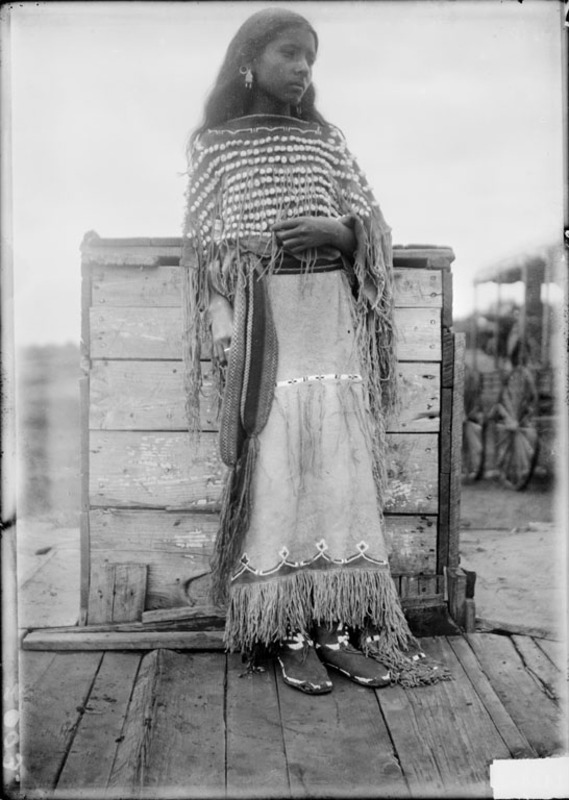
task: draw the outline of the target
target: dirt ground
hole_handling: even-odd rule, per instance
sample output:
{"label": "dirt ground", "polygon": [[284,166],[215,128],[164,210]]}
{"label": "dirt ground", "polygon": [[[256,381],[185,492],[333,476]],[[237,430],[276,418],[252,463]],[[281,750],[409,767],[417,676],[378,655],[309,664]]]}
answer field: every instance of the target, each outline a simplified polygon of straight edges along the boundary
{"label": "dirt ground", "polygon": [[534,477],[524,492],[515,492],[502,488],[496,480],[486,480],[463,486],[461,497],[461,527],[460,536],[461,566],[476,572],[475,602],[477,616],[508,624],[544,629],[559,635],[566,630],[566,597],[567,567],[566,544],[561,527],[555,523],[556,492],[552,481]]}
{"label": "dirt ground", "polygon": [[[71,345],[65,347],[32,348],[20,360],[18,418],[20,453],[19,459],[20,485],[18,534],[19,614],[20,627],[76,623],[79,607],[79,471],[80,467],[79,362],[78,349]],[[504,489],[494,480],[486,480],[464,486],[462,492],[461,565],[477,573],[475,597],[477,616],[504,623],[559,630],[567,569],[562,532],[554,521],[555,489],[551,480],[534,477],[525,491],[519,493]]]}

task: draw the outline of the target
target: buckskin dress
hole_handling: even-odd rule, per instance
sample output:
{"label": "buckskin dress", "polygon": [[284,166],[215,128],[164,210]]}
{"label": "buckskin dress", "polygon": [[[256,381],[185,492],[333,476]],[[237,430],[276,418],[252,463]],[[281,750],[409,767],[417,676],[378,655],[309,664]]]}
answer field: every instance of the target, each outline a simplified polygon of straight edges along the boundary
{"label": "buckskin dress", "polygon": [[[213,566],[215,599],[227,602],[226,643],[231,650],[251,651],[256,645],[274,646],[291,631],[309,632],[314,621],[340,621],[359,630],[374,629],[373,653],[414,684],[413,667],[404,653],[414,642],[390,575],[382,512],[386,481],[385,419],[396,407],[394,336],[392,318],[392,268],[390,231],[366,180],[336,127],[287,117],[254,115],[233,120],[199,135],[192,145],[182,261],[185,269],[187,396],[191,426],[198,427],[201,343],[208,326],[208,306],[211,289],[227,298],[234,309],[234,324],[228,370],[217,369],[221,394],[220,451],[228,468]],[[279,220],[302,215],[335,217],[353,228],[358,245],[352,259],[328,246],[296,258],[282,250],[270,227]]]}

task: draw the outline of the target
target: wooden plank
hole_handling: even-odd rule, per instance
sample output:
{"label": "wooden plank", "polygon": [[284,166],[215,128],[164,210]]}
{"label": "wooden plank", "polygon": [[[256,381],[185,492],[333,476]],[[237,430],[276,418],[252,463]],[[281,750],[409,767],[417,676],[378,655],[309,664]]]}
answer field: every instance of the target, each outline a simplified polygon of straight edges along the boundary
{"label": "wooden plank", "polygon": [[454,375],[454,336],[450,328],[443,327],[441,334],[441,384],[442,388],[452,388]]}
{"label": "wooden plank", "polygon": [[[124,431],[111,432],[93,431],[91,435],[91,505],[97,507],[162,507],[176,509],[218,510],[225,469],[218,455],[216,435],[212,433],[203,433],[197,446],[192,449],[189,435],[181,432],[167,432],[151,433]],[[432,433],[416,434],[397,434],[387,435],[389,487],[385,508],[387,512],[430,514],[436,513],[438,506],[437,435]]]}
{"label": "wooden plank", "polygon": [[279,702],[292,797],[355,797],[375,796],[379,785],[384,796],[408,796],[407,788],[385,724],[378,710],[372,690],[357,686],[335,671],[330,673],[335,686],[332,693],[318,696],[305,695],[286,685],[277,669]]}
{"label": "wooden plank", "polygon": [[[184,405],[183,364],[177,361],[165,361],[95,360],[93,364],[90,377],[91,395],[89,425],[92,429],[119,430],[187,430],[187,420]],[[402,405],[400,413],[391,423],[390,431],[414,432],[439,431],[439,396],[440,370],[438,364],[429,363],[401,362],[398,367],[401,384]],[[217,393],[209,378],[211,370],[210,362],[203,362],[204,380],[203,395],[200,409],[202,430],[217,430],[219,426]]]}
{"label": "wooden plank", "polygon": [[54,787],[65,758],[73,739],[80,716],[84,711],[102,657],[100,653],[58,653],[50,664],[47,672],[42,675],[41,680],[30,686],[25,686],[21,697],[22,789],[26,792],[47,792]]}
{"label": "wooden plank", "polygon": [[[89,424],[92,429],[123,430],[187,430],[188,422],[185,410],[184,371],[182,361],[113,361],[104,360],[93,362],[91,377],[91,399]],[[219,426],[217,391],[210,380],[211,362],[203,362],[204,387],[200,404],[201,430],[218,430]]]}
{"label": "wooden plank", "polygon": [[436,434],[426,433],[424,434],[388,434],[387,439],[388,450],[387,457],[387,466],[389,483],[384,507],[386,512],[433,514],[438,511],[438,438]]}
{"label": "wooden plank", "polygon": [[513,635],[512,640],[527,670],[541,686],[543,691],[552,699],[561,704],[561,698],[566,699],[566,681],[564,676],[544,653],[531,637],[519,635]]}
{"label": "wooden plank", "polygon": [[433,738],[434,733],[426,727],[423,713],[415,713],[415,705],[411,701],[415,691],[406,690],[399,686],[390,686],[376,692],[382,714],[385,720],[412,797],[425,798],[441,798],[447,796],[445,783],[441,775],[435,755],[440,748],[440,743]]}
{"label": "wooden plank", "polygon": [[517,634],[527,636],[546,641],[552,637],[552,632],[548,629],[535,626],[525,625],[521,623],[511,623],[500,620],[477,617],[476,622],[477,632],[496,633],[512,635]]}
{"label": "wooden plank", "polygon": [[557,704],[544,693],[541,686],[526,669],[510,638],[505,636],[475,633],[469,634],[467,638],[472,647],[481,666],[510,716],[540,757],[562,752],[567,746],[566,735],[561,728],[563,722]]}
{"label": "wooden plank", "polygon": [[244,674],[244,665],[239,655],[233,654],[227,658],[226,716],[227,736],[226,768],[228,797],[290,797],[286,758],[274,670],[271,661],[263,663],[264,673]]}
{"label": "wooden plank", "polygon": [[[200,571],[211,556],[219,525],[218,513],[179,512],[151,509],[94,509],[90,514],[91,537],[91,556],[95,561],[110,557],[111,550],[113,560],[119,552],[125,552],[125,558],[133,559],[133,554],[137,553],[141,561],[149,565],[149,596],[154,594],[153,580],[157,577],[152,568],[159,563],[163,553],[184,559],[188,568],[186,572]],[[437,517],[427,515],[402,515],[386,514],[384,520],[385,536],[391,544],[390,566],[393,573],[434,573],[436,565]]]}
{"label": "wooden plank", "polygon": [[464,387],[464,365],[465,335],[459,332],[455,335],[454,352],[454,371],[452,397],[451,444],[449,518],[448,567],[458,567],[460,560],[460,545],[459,541],[460,531],[461,470],[462,466],[462,435],[464,403],[463,399]]}
{"label": "wooden plank", "polygon": [[[91,359],[122,359],[179,360],[182,356],[182,336],[183,326],[181,308],[169,307],[144,307],[136,308],[100,306],[91,308]],[[393,319],[398,332],[398,359],[405,361],[441,361],[440,308],[397,308]]]}
{"label": "wooden plank", "polygon": [[466,593],[467,577],[465,573],[461,568],[449,567],[446,572],[447,578],[447,584],[449,611],[452,618],[459,626],[464,627],[466,619]]}
{"label": "wooden plank", "polygon": [[225,622],[225,610],[218,606],[210,605],[204,606],[185,606],[152,610],[144,612],[142,616],[142,623],[145,627],[149,625],[154,625],[170,623],[170,624],[182,621],[191,621],[197,618],[208,615],[212,617],[216,617],[221,621]]}
{"label": "wooden plank", "polygon": [[123,431],[110,433],[94,431],[91,437],[91,505],[96,506],[129,506],[187,508],[198,507],[203,510],[218,508],[225,468],[218,454],[217,437],[213,434],[203,433],[198,443],[185,433],[144,433]]}
{"label": "wooden plank", "polygon": [[517,727],[502,704],[492,685],[483,671],[467,641],[461,636],[447,638],[451,647],[461,664],[480,699],[513,758],[535,758],[536,754],[524,735]]}
{"label": "wooden plank", "polygon": [[[138,307],[143,306],[159,307],[179,306],[181,302],[182,282],[182,269],[178,266],[158,266],[146,267],[137,265],[133,266],[107,265],[100,263],[93,263],[91,267],[92,293],[92,306]],[[394,291],[395,306],[405,306],[442,307],[442,283],[441,272],[427,272],[423,269],[394,269],[395,284]],[[164,252],[165,257],[171,257],[172,253]],[[122,258],[125,253],[118,253],[118,259]]]}
{"label": "wooden plank", "polygon": [[[220,654],[180,654],[161,650],[158,660],[159,671],[154,688],[151,722],[151,734],[148,738],[143,756],[143,796],[153,798],[192,797],[223,797],[225,788],[225,753],[224,688],[226,657]],[[133,721],[144,734],[143,720]]]}
{"label": "wooden plank", "polygon": [[[145,609],[149,610],[184,605],[208,605],[210,594],[210,557],[195,557],[189,558],[179,552],[175,554],[154,554],[154,561],[145,563],[147,570],[147,588],[145,598]],[[94,622],[108,619],[104,611],[105,607],[106,583],[105,572],[109,564],[129,563],[134,553],[121,550],[114,550],[103,554],[94,554],[91,563],[91,588],[89,621]]]}
{"label": "wooden plank", "polygon": [[443,328],[451,328],[453,323],[453,283],[451,270],[444,269],[439,274],[442,281],[442,312],[441,323]]}
{"label": "wooden plank", "polygon": [[82,246],[82,261],[84,265],[90,265],[129,266],[134,268],[149,267],[158,267],[165,259],[176,261],[180,259],[180,247],[163,244],[151,244],[144,242],[139,243],[134,240],[122,240],[118,239],[115,243],[104,246],[98,244],[94,246],[89,244]]}
{"label": "wooden plank", "polygon": [[154,650],[141,658],[140,667],[118,741],[118,745],[107,782],[107,787],[111,796],[140,797],[143,782],[144,766],[152,728],[155,693],[163,654],[162,650]]}
{"label": "wooden plank", "polygon": [[[449,668],[453,677],[453,681],[446,681],[429,688],[428,693],[433,695],[433,700],[438,694],[438,709],[433,715],[437,729],[441,724],[447,731],[452,729],[452,736],[440,739],[440,752],[435,755],[443,772],[443,759],[451,766],[450,775],[444,777],[448,792],[454,782],[455,796],[463,796],[463,792],[471,796],[492,796],[489,780],[490,765],[494,760],[509,758],[510,753],[467,675],[446,639],[439,637],[422,639],[423,648],[428,655]],[[422,701],[427,692],[423,691],[420,696]]]}
{"label": "wooden plank", "polygon": [[89,606],[89,622],[122,622],[140,620],[145,607],[147,576],[147,565],[142,563],[106,563],[99,574],[99,579],[97,583],[92,582],[92,591]]}
{"label": "wooden plank", "polygon": [[551,661],[561,672],[566,673],[568,666],[568,654],[567,643],[546,638],[539,638],[536,642],[540,648],[548,657]]}
{"label": "wooden plank", "polygon": [[[80,418],[81,422],[80,439],[80,493],[80,599],[80,621],[84,623],[86,619],[89,591],[89,575],[90,571],[89,562],[90,545],[89,538],[89,520],[88,516],[89,504],[89,404],[90,381],[88,376],[79,380],[80,396]],[[88,356],[88,341],[83,340],[81,344]],[[83,314],[85,314],[85,308],[83,308]]]}
{"label": "wooden plank", "polygon": [[57,783],[57,793],[66,792],[77,798],[81,796],[81,789],[89,791],[92,797],[98,789],[101,796],[109,778],[117,746],[134,683],[140,665],[141,657],[139,653],[109,652],[105,653],[77,731],[59,779]]}
{"label": "wooden plank", "polygon": [[50,633],[49,629],[40,629],[29,633],[23,639],[22,646],[23,650],[58,650],[63,651],[144,650],[162,648],[211,651],[224,650],[223,633],[218,631],[156,631],[148,630],[125,632],[83,632],[84,630]]}

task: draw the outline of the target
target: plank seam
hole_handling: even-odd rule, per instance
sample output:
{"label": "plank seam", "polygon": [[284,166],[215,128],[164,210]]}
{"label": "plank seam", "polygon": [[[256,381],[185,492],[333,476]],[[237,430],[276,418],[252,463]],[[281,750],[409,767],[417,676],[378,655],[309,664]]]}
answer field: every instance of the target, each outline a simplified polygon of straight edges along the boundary
{"label": "plank seam", "polygon": [[[522,729],[518,725],[515,719],[510,714],[492,683],[491,675],[487,671],[478,656],[475,649],[470,641],[468,634],[462,637],[466,641],[476,660],[482,673],[486,678],[495,692],[506,714],[509,716],[518,732],[528,743],[529,747],[535,752],[535,749]],[[500,737],[504,742],[504,740],[499,730]],[[536,755],[539,756],[539,755],[536,751]]]}
{"label": "plank seam", "polygon": [[117,745],[108,774],[106,789],[108,789],[110,784],[110,779],[113,774],[115,767],[118,750],[118,746],[124,738],[123,734],[134,692],[140,672],[143,658],[145,654],[141,654],[138,663],[136,673],[133,680],[127,703],[126,704],[120,732],[116,743]]}
{"label": "plank seam", "polygon": [[374,690],[374,693],[377,705],[391,744],[392,754],[397,764],[410,797],[413,795],[410,784],[405,771],[403,768],[402,762],[398,752],[390,729],[380,701],[379,692],[382,690]]}
{"label": "plank seam", "polygon": [[101,668],[105,653],[103,652],[100,657],[91,682],[89,686],[84,699],[80,706],[77,707],[78,713],[78,717],[70,729],[69,741],[60,764],[56,772],[54,780],[54,790],[57,786],[60,778],[65,766],[74,741],[81,722],[86,711],[96,680]]}
{"label": "plank seam", "polygon": [[279,682],[277,678],[277,671],[275,659],[272,659],[271,667],[275,686],[278,711],[279,717],[282,746],[285,759],[288,790],[289,797],[292,797],[292,788],[290,775],[289,762],[283,726],[282,714],[280,697]]}
{"label": "plank seam", "polygon": [[517,644],[514,637],[510,637],[516,651],[526,671],[532,678],[547,697],[553,701],[557,705],[559,705],[559,699],[556,693],[552,689],[547,682],[544,681],[529,665],[522,651]]}

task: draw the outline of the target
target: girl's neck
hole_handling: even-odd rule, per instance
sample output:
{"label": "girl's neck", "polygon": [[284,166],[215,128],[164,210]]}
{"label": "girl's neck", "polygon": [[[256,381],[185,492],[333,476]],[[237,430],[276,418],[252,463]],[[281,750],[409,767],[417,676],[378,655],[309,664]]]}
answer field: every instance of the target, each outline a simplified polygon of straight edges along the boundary
{"label": "girl's neck", "polygon": [[260,114],[284,116],[292,117],[292,111],[290,103],[282,102],[273,96],[258,90],[257,90],[253,99],[249,114]]}

